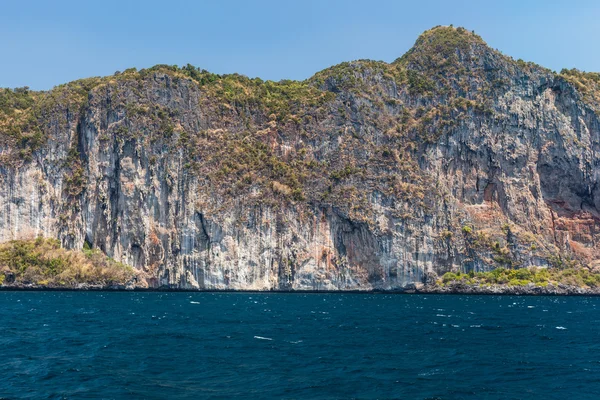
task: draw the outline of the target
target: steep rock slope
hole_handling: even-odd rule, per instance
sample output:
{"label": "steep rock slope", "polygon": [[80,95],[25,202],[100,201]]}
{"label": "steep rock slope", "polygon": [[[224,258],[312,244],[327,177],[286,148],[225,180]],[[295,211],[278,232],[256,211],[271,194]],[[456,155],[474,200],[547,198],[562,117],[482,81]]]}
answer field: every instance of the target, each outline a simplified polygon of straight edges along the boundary
{"label": "steep rock slope", "polygon": [[272,289],[391,289],[430,280],[447,271],[484,271],[498,267],[559,266],[597,267],[600,256],[598,245],[600,100],[600,75],[572,70],[557,74],[536,65],[514,60],[488,47],[480,37],[461,28],[437,27],[422,34],[409,52],[392,63],[362,60],[338,65],[320,72],[306,82],[267,82],[238,75],[220,76],[189,66],[182,68],[162,66],[73,82],[46,92],[4,90],[0,97],[0,242],[41,235],[58,238],[67,249],[89,246],[141,271],[140,285],[191,288]]}

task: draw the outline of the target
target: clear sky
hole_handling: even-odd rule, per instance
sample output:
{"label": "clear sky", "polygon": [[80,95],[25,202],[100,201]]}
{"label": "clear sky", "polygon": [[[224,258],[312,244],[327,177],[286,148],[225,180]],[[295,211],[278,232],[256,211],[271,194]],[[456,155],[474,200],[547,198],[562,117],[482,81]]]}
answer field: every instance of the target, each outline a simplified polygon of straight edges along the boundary
{"label": "clear sky", "polygon": [[320,70],[343,61],[366,58],[391,62],[409,49],[421,32],[434,26],[452,24],[474,30],[491,46],[513,57],[535,62],[555,70],[575,67],[588,71],[600,71],[600,0],[504,0],[482,1],[420,0],[409,1],[377,0],[364,1],[352,0],[217,0],[213,1],[151,0],[138,1],[116,0],[0,0],[0,87],[29,86],[33,89],[48,89],[58,84],[84,77],[106,75],[131,67],[143,68],[158,64],[192,64],[216,73],[236,72],[265,79],[305,79]]}

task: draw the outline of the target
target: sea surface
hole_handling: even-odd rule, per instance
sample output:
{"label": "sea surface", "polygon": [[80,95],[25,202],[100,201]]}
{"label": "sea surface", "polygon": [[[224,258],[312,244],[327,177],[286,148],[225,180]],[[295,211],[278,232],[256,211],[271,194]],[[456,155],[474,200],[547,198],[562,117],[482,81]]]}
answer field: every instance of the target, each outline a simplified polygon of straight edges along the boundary
{"label": "sea surface", "polygon": [[233,398],[256,399],[286,398],[290,399],[600,399],[600,297],[530,297],[434,295],[219,293],[0,292],[0,398],[63,399],[228,399]]}

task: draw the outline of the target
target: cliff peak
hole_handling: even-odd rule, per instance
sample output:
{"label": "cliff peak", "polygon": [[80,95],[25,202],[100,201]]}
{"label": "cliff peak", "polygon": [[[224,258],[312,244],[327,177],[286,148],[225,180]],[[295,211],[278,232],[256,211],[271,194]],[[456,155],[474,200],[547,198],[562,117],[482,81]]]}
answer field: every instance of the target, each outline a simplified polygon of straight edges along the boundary
{"label": "cliff peak", "polygon": [[396,63],[424,64],[430,62],[434,59],[442,58],[448,60],[459,57],[461,53],[466,53],[473,49],[478,49],[482,52],[494,52],[479,35],[462,27],[455,27],[451,26],[437,26],[424,32],[420,35],[411,49],[401,57],[394,61]]}

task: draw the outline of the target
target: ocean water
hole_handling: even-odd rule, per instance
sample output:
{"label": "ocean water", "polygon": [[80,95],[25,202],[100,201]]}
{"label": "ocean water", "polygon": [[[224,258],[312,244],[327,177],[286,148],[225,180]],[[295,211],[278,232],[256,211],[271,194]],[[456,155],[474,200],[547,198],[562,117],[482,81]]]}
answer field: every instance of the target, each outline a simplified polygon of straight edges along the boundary
{"label": "ocean water", "polygon": [[138,399],[269,399],[273,398],[308,399],[600,399],[600,297],[542,297],[352,294],[158,293],[26,292],[0,292],[0,398],[63,399]]}

